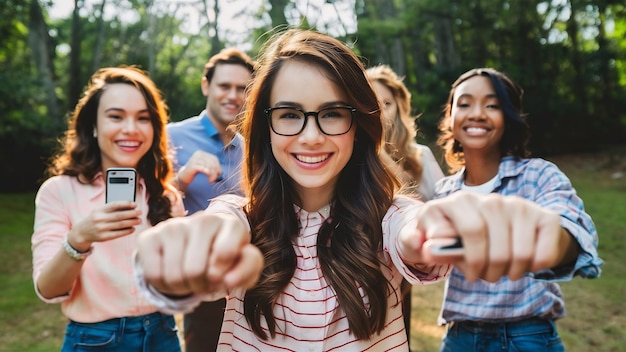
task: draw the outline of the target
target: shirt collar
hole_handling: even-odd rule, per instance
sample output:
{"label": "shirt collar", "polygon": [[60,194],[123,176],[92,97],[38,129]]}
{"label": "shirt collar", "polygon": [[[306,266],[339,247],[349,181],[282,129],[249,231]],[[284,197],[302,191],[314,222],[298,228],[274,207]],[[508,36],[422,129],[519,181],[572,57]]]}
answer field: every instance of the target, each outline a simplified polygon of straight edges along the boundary
{"label": "shirt collar", "polygon": [[200,116],[201,116],[201,121],[204,128],[208,136],[215,139],[220,139],[220,137],[219,133],[209,118],[206,110],[203,110]]}
{"label": "shirt collar", "polygon": [[[512,156],[504,156],[501,160],[498,170],[497,178],[494,186],[494,190],[500,187],[502,183],[502,179],[519,176],[523,171],[524,166],[516,157]],[[464,182],[464,176],[466,169],[464,166],[459,172],[452,176],[453,182],[453,188],[457,190],[461,188]]]}
{"label": "shirt collar", "polygon": [[300,220],[319,218],[323,221],[329,218],[330,214],[330,205],[326,205],[324,206],[320,209],[314,212],[308,212],[305,210],[294,204],[294,209],[296,212]]}
{"label": "shirt collar", "polygon": [[[215,127],[210,119],[206,110],[203,110],[200,115],[202,124],[208,136],[213,139],[217,140],[221,142],[222,140],[220,135],[218,131]],[[224,146],[225,149],[231,147],[241,147],[243,143],[243,137],[237,131],[234,137],[231,142]]]}

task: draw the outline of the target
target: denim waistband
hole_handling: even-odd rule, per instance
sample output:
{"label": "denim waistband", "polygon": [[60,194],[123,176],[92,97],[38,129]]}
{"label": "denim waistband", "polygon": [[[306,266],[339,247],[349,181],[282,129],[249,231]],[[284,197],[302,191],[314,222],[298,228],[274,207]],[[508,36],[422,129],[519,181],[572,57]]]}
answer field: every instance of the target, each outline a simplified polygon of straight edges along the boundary
{"label": "denim waistband", "polygon": [[151,325],[162,323],[165,319],[173,319],[173,317],[159,312],[139,316],[116,318],[94,323],[83,323],[72,321],[74,324],[83,325],[97,325],[101,329],[115,331],[119,329],[129,331],[142,330]]}
{"label": "denim waistband", "polygon": [[452,323],[453,325],[473,332],[474,333],[487,333],[491,332],[495,333],[505,331],[509,334],[515,334],[519,332],[527,333],[531,329],[535,328],[539,331],[550,331],[555,329],[554,321],[550,319],[533,318],[532,318],[511,322],[491,322],[469,321],[457,321]]}

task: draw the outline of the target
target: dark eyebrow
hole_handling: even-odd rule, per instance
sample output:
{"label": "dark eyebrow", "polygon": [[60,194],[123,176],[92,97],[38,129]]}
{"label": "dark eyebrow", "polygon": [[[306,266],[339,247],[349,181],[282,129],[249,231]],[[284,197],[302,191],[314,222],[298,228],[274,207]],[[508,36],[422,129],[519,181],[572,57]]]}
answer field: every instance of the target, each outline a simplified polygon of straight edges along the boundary
{"label": "dark eyebrow", "polygon": [[[464,94],[462,94],[457,97],[457,100],[463,98],[474,98],[474,95],[466,93]],[[497,94],[494,93],[486,95],[486,98],[493,98],[498,99]]]}
{"label": "dark eyebrow", "polygon": [[[288,107],[302,109],[302,105],[294,102],[282,101],[278,101],[275,105],[275,107]],[[321,105],[319,108],[320,109],[331,107],[342,106],[346,106],[351,105],[344,101],[330,101],[332,102],[327,102]]]}
{"label": "dark eyebrow", "polygon": [[106,112],[112,112],[110,111],[117,112],[123,112],[126,110],[119,108],[112,107],[114,108],[110,108],[103,110]]}
{"label": "dark eyebrow", "polygon": [[[105,109],[104,112],[125,112],[125,110],[121,108],[112,107],[112,108]],[[147,109],[137,111],[140,113],[149,113],[149,110]]]}

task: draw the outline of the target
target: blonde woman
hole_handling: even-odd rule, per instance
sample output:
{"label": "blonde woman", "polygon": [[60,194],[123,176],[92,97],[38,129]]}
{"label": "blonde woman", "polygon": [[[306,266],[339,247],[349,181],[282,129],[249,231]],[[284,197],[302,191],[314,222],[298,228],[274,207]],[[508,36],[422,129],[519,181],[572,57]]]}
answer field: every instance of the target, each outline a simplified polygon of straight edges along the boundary
{"label": "blonde woman", "polygon": [[367,69],[367,76],[372,83],[383,109],[385,136],[385,150],[399,166],[401,178],[405,185],[415,190],[423,201],[432,200],[434,193],[435,183],[444,176],[442,170],[429,147],[415,142],[416,134],[415,124],[416,116],[411,115],[411,95],[400,77],[387,65],[379,65]]}

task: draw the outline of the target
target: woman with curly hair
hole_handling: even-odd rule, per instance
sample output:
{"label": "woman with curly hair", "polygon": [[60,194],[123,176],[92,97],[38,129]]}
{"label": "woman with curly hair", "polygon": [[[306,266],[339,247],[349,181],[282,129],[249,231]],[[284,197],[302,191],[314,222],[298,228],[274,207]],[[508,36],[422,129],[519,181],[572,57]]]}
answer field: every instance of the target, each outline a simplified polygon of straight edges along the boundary
{"label": "woman with curly hair", "polygon": [[[35,201],[34,232],[32,236],[33,276],[36,294],[46,303],[60,303],[64,315],[69,319],[62,351],[93,350],[120,351],[181,351],[173,316],[161,313],[141,296],[133,277],[132,257],[138,234],[164,220],[185,214],[180,194],[169,185],[173,175],[165,126],[169,118],[167,107],[160,92],[145,72],[133,67],[112,67],[98,70],[91,78],[85,93],[79,101],[72,115],[59,152],[52,158],[48,172],[51,176],[40,186]],[[135,202],[121,201],[105,202],[105,170],[114,167],[135,168],[137,173]]]}

